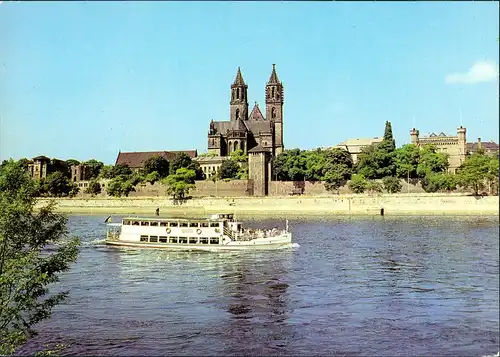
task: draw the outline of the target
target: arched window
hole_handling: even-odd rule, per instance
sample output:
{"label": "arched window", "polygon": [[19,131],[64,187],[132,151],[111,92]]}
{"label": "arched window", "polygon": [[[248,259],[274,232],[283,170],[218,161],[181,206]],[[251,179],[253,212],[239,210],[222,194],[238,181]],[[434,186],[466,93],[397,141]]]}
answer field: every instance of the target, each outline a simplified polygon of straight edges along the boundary
{"label": "arched window", "polygon": [[272,87],[272,98],[275,98],[275,87]]}
{"label": "arched window", "polygon": [[240,143],[240,147],[243,152],[245,152],[245,145],[243,141]]}
{"label": "arched window", "polygon": [[274,119],[276,118],[276,108],[274,107],[272,107],[271,112],[271,118]]}
{"label": "arched window", "polygon": [[236,151],[238,148],[238,141],[235,141],[234,143],[234,147],[233,151]]}
{"label": "arched window", "polygon": [[236,119],[239,119],[240,117],[240,110],[238,109],[236,109]]}
{"label": "arched window", "polygon": [[237,99],[240,99],[240,88],[238,88],[237,91]]}

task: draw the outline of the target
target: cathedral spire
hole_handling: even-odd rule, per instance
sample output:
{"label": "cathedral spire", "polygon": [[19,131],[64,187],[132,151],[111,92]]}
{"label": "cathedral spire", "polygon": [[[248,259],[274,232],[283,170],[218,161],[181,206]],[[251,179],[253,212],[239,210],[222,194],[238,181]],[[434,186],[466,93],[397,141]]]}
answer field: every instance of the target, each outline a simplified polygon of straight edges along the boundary
{"label": "cathedral spire", "polygon": [[277,75],[275,68],[275,64],[272,64],[273,67],[272,72],[270,78],[268,82],[268,84],[280,84],[280,82]]}
{"label": "cathedral spire", "polygon": [[234,85],[245,85],[245,83],[242,76],[241,71],[239,65],[238,67],[237,74],[234,83]]}

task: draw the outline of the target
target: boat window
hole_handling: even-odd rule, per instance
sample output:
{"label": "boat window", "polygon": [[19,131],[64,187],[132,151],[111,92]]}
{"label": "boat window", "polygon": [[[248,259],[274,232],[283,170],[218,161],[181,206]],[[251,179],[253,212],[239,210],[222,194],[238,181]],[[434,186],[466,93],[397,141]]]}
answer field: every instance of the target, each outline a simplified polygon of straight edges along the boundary
{"label": "boat window", "polygon": [[211,224],[210,222],[210,227],[219,227],[219,223],[217,222],[212,222]]}
{"label": "boat window", "polygon": [[158,242],[158,236],[150,236],[150,240],[148,241],[153,242]]}
{"label": "boat window", "polygon": [[140,237],[140,241],[143,242],[148,242],[148,236],[144,235],[141,235]]}
{"label": "boat window", "polygon": [[198,227],[198,223],[192,222],[190,224],[189,222],[189,227]]}
{"label": "boat window", "polygon": [[160,236],[159,239],[160,242],[162,243],[166,243],[168,242],[168,238],[164,236]]}
{"label": "boat window", "polygon": [[219,237],[211,237],[210,240],[210,244],[219,244]]}
{"label": "boat window", "polygon": [[135,221],[131,224],[133,225],[137,225],[138,227],[139,223],[138,221]]}
{"label": "boat window", "polygon": [[188,223],[187,222],[183,222],[178,225],[181,227],[188,227]]}
{"label": "boat window", "polygon": [[186,237],[179,237],[179,238],[178,242],[183,244],[187,244],[188,242],[188,238]]}
{"label": "boat window", "polygon": [[167,226],[167,222],[160,222],[160,226],[165,227]]}
{"label": "boat window", "polygon": [[207,237],[200,237],[200,244],[208,244],[209,238]]}
{"label": "boat window", "polygon": [[149,226],[149,222],[147,221],[141,221],[141,226]]}
{"label": "boat window", "polygon": [[150,222],[150,226],[158,226],[158,222]]}
{"label": "boat window", "polygon": [[198,238],[196,237],[190,237],[189,240],[189,244],[197,244],[198,240]]}
{"label": "boat window", "polygon": [[178,238],[176,237],[169,237],[169,243],[176,243],[178,242]]}
{"label": "boat window", "polygon": [[176,222],[171,222],[169,223],[170,227],[178,227],[178,223]]}
{"label": "boat window", "polygon": [[200,225],[200,227],[209,227],[209,223],[207,222],[201,222]]}
{"label": "boat window", "polygon": [[126,220],[123,220],[123,225],[130,225],[130,221]]}

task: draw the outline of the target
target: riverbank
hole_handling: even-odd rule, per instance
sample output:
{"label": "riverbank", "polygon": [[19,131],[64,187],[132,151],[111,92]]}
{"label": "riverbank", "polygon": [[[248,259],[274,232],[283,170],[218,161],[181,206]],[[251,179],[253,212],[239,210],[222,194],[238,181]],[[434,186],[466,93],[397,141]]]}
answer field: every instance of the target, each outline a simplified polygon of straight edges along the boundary
{"label": "riverbank", "polygon": [[176,204],[172,199],[165,197],[101,198],[46,198],[38,200],[37,207],[45,204],[50,201],[57,201],[56,211],[66,213],[111,214],[136,214],[153,215],[158,207],[162,215],[202,215],[220,212],[231,212],[242,215],[318,215],[331,214],[354,215],[380,215],[382,208],[384,215],[499,215],[499,196],[493,196],[477,197],[451,194],[447,195],[439,194],[396,194],[394,195],[349,195],[320,197],[316,196],[280,197],[205,198],[188,200],[181,204]]}

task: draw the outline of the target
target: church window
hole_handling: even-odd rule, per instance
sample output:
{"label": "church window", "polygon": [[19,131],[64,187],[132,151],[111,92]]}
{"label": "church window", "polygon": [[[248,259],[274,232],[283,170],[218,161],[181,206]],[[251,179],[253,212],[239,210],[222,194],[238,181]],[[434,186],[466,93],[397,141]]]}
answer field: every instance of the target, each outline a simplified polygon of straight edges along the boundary
{"label": "church window", "polygon": [[240,88],[238,88],[237,91],[237,99],[240,99]]}
{"label": "church window", "polygon": [[240,147],[243,152],[245,151],[245,145],[243,141],[242,140]]}
{"label": "church window", "polygon": [[276,108],[273,107],[271,110],[271,117],[272,119],[276,118]]}
{"label": "church window", "polygon": [[238,141],[235,141],[234,144],[234,150],[232,151],[236,151],[238,148]]}
{"label": "church window", "polygon": [[236,109],[236,119],[239,119],[240,117],[240,110],[238,109]]}
{"label": "church window", "polygon": [[275,87],[272,87],[272,98],[275,98]]}

